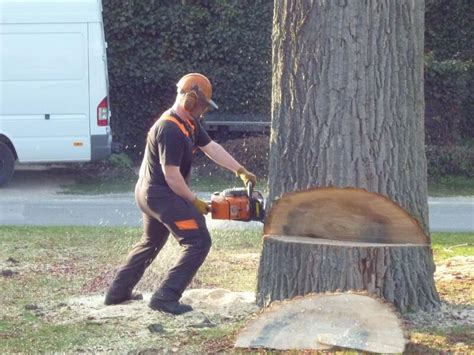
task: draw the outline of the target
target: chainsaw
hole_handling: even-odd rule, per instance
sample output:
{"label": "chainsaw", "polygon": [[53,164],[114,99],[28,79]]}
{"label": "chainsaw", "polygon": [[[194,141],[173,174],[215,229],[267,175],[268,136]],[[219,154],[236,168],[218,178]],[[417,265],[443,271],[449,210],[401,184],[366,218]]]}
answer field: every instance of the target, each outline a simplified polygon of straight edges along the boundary
{"label": "chainsaw", "polygon": [[214,192],[211,197],[211,209],[212,219],[243,221],[258,221],[263,222],[265,217],[264,198],[261,192],[253,189],[253,183],[249,182],[245,188],[230,188],[220,192]]}

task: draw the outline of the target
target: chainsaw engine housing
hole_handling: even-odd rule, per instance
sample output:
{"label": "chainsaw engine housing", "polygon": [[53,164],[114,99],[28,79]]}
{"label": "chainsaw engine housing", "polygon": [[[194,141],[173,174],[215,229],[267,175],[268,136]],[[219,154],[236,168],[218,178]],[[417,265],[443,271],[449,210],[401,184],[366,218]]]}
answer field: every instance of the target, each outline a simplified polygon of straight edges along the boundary
{"label": "chainsaw engine housing", "polygon": [[213,219],[244,221],[259,221],[263,222],[265,216],[263,195],[258,191],[254,191],[253,189],[239,188],[231,188],[223,191],[214,193],[211,198],[211,211]]}

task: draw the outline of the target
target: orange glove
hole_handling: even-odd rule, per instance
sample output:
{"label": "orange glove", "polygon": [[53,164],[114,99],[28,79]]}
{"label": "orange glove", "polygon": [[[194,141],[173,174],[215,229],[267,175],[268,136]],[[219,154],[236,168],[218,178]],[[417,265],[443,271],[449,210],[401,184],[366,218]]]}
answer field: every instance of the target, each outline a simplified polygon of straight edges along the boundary
{"label": "orange glove", "polygon": [[205,215],[210,211],[210,207],[208,203],[196,197],[192,202],[196,208],[197,208],[200,213]]}
{"label": "orange glove", "polygon": [[248,182],[251,181],[255,187],[256,183],[256,176],[252,173],[248,171],[242,166],[236,171],[236,175],[244,182],[244,186],[247,186]]}

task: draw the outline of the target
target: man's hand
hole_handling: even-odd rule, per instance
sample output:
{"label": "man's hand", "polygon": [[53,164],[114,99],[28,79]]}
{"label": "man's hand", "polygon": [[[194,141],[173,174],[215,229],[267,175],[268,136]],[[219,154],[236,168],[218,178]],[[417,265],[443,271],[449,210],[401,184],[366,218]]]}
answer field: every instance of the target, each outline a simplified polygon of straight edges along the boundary
{"label": "man's hand", "polygon": [[192,202],[196,208],[197,208],[200,213],[205,215],[210,211],[210,207],[208,203],[196,197]]}
{"label": "man's hand", "polygon": [[243,181],[245,187],[248,183],[250,181],[254,184],[252,185],[256,185],[256,176],[252,173],[248,171],[242,166],[236,171],[236,175]]}

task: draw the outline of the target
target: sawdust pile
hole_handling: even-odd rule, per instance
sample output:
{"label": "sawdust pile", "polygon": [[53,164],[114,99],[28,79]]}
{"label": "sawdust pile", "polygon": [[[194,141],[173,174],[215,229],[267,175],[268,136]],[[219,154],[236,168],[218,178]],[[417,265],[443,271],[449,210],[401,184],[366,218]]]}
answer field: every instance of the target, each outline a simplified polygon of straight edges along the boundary
{"label": "sawdust pile", "polygon": [[435,276],[435,281],[447,281],[458,280],[466,282],[472,285],[474,284],[474,256],[458,256],[450,258],[442,263],[437,264]]}
{"label": "sawdust pile", "polygon": [[251,292],[233,292],[222,289],[190,289],[183,294],[182,302],[193,305],[194,311],[177,316],[151,310],[147,305],[152,293],[144,294],[144,300],[126,302],[120,305],[108,306],[103,305],[104,295],[96,295],[73,298],[57,304],[41,307],[45,320],[55,324],[66,324],[77,323],[85,321],[89,323],[102,324],[109,322],[119,322],[126,325],[129,329],[140,330],[147,332],[153,332],[152,326],[164,332],[180,332],[190,328],[200,328],[217,327],[224,324],[242,320],[255,312],[259,309],[255,304],[255,295]]}
{"label": "sawdust pile", "polygon": [[[405,315],[408,321],[409,328],[430,328],[434,327],[441,328],[463,327],[465,326],[474,327],[474,257],[470,256],[457,256],[446,260],[436,265],[436,271],[434,276],[436,281],[438,290],[443,300],[442,302],[441,309],[434,313],[420,312]],[[448,287],[455,287],[455,296],[450,295],[450,302],[447,301],[443,294]]]}

